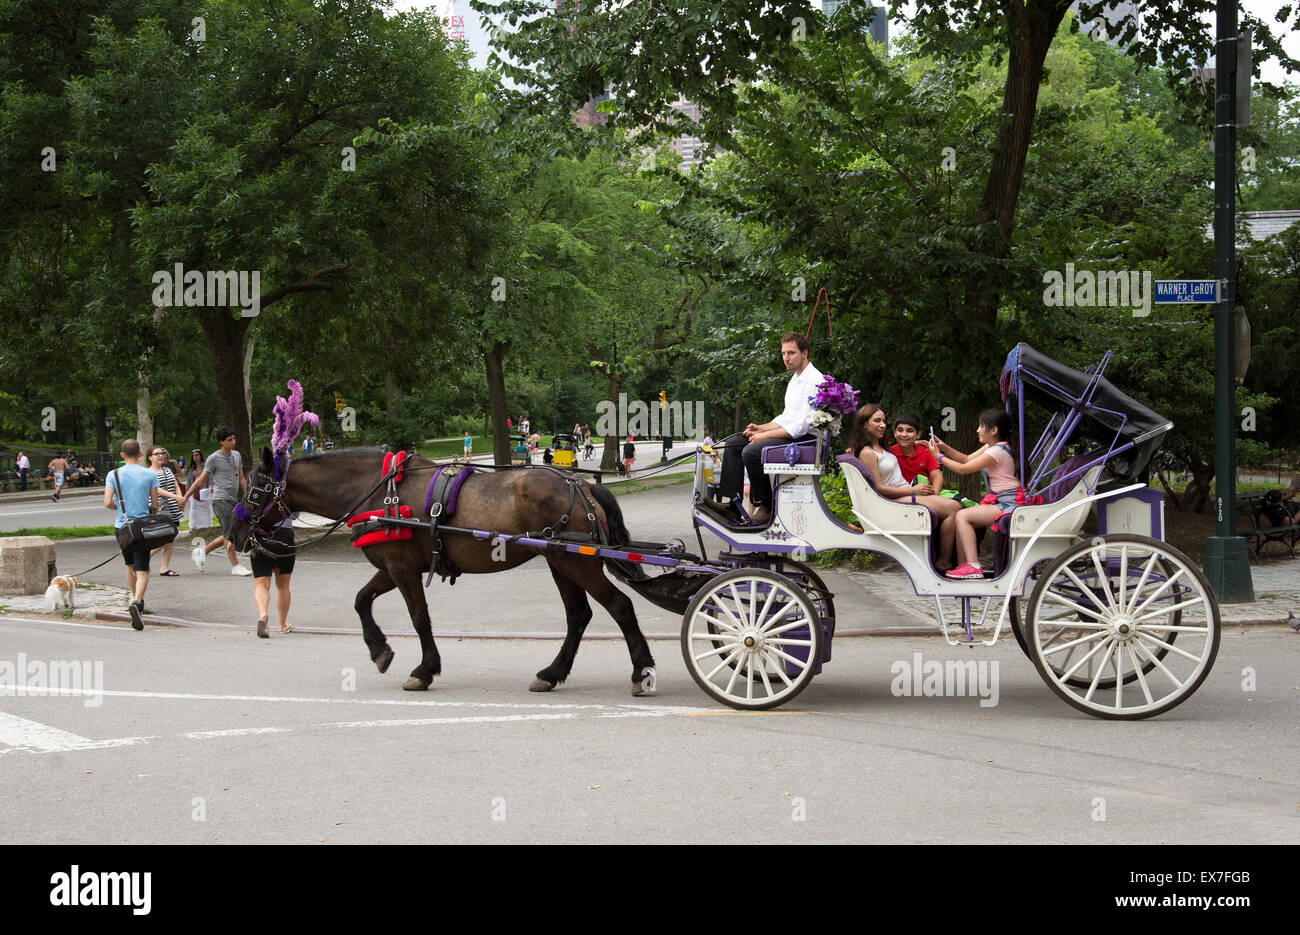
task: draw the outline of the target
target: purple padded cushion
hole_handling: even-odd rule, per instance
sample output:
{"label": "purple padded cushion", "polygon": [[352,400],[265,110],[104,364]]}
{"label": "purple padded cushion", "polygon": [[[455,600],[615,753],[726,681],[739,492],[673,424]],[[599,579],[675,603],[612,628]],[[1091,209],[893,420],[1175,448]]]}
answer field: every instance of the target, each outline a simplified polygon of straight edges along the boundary
{"label": "purple padded cushion", "polygon": [[[762,463],[788,464],[785,451],[788,444],[778,444],[767,447],[762,450]],[[813,464],[816,452],[816,440],[797,443],[797,447],[799,454],[796,464]]]}
{"label": "purple padded cushion", "polygon": [[1053,473],[1051,482],[1042,495],[1042,502],[1046,504],[1053,503],[1063,498],[1076,487],[1082,475],[1071,477],[1069,475],[1101,457],[1105,452],[1096,450],[1085,454],[1072,457],[1059,466]]}

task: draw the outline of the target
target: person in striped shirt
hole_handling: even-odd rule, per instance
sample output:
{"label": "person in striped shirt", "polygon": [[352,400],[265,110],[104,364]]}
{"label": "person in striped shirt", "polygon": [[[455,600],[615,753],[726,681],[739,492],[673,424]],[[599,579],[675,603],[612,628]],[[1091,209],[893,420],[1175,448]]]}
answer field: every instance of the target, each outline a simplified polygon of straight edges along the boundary
{"label": "person in striped shirt", "polygon": [[[158,477],[160,512],[170,517],[179,524],[182,515],[181,506],[182,498],[178,492],[176,477],[169,465],[171,460],[169,452],[161,446],[155,446],[150,449],[148,457],[149,467],[155,471]],[[179,576],[179,573],[169,567],[174,542],[169,541],[151,554],[162,553],[160,575],[170,577]]]}

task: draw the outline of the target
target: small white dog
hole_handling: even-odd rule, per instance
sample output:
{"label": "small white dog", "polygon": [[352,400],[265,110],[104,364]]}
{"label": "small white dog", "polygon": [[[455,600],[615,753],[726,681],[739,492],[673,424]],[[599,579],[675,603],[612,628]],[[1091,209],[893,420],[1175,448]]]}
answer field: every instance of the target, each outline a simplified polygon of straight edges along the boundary
{"label": "small white dog", "polygon": [[57,611],[61,602],[69,609],[75,609],[75,590],[78,582],[76,578],[71,576],[57,576],[51,580],[44,596],[47,601],[51,602],[53,609]]}

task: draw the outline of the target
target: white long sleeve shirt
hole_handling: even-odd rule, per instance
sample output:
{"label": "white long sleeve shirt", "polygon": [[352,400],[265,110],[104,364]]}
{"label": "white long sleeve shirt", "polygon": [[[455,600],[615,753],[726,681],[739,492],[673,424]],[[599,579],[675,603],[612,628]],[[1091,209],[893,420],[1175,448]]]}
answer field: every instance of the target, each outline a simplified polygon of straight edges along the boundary
{"label": "white long sleeve shirt", "polygon": [[812,397],[824,376],[810,361],[801,373],[792,376],[787,386],[784,399],[784,411],[773,420],[789,433],[792,438],[796,438],[807,433],[813,409],[808,397]]}

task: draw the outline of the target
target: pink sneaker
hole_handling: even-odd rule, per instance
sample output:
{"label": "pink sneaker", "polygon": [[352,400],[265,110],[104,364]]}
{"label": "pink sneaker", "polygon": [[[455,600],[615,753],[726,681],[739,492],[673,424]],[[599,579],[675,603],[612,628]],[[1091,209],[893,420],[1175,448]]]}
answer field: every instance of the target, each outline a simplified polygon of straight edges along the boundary
{"label": "pink sneaker", "polygon": [[946,577],[952,579],[981,579],[983,575],[981,566],[977,564],[965,563],[958,567],[947,572]]}

